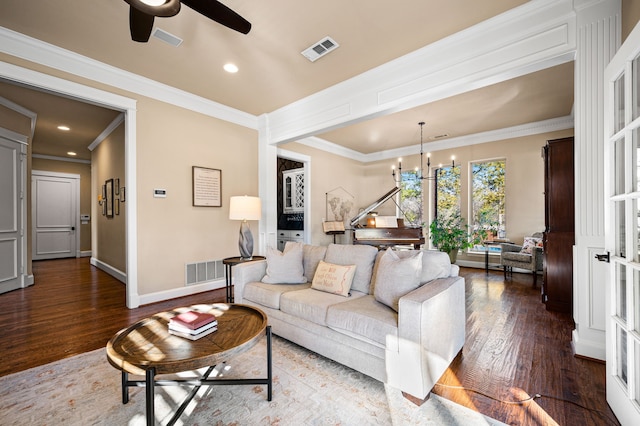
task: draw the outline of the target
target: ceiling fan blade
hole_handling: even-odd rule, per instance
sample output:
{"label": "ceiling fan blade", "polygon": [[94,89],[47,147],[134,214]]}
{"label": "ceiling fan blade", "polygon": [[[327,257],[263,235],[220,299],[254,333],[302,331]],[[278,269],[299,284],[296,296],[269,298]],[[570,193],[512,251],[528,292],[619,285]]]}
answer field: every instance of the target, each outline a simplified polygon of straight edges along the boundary
{"label": "ceiling fan blade", "polygon": [[133,7],[130,7],[129,21],[132,40],[138,42],[146,42],[148,41],[153,28],[154,16],[146,14]]}
{"label": "ceiling fan blade", "polygon": [[215,0],[181,0],[181,3],[195,10],[205,16],[229,28],[244,34],[248,34],[251,29],[251,24],[241,16],[223,4]]}

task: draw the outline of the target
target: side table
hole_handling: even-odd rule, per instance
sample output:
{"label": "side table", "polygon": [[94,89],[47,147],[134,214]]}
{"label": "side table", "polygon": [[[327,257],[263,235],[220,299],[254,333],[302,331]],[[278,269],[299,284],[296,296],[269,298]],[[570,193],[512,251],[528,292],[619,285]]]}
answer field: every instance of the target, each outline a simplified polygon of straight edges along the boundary
{"label": "side table", "polygon": [[[485,257],[485,271],[488,275],[489,269],[489,252],[491,251],[499,253],[501,252],[500,243],[513,243],[509,240],[505,239],[495,239],[493,240],[489,240],[483,241],[483,245]],[[495,248],[492,250],[491,247]]]}
{"label": "side table", "polygon": [[267,259],[263,256],[254,256],[249,259],[247,259],[238,256],[226,258],[222,260],[225,266],[226,286],[226,303],[234,303],[234,297],[232,289],[232,267],[238,264],[243,263]]}

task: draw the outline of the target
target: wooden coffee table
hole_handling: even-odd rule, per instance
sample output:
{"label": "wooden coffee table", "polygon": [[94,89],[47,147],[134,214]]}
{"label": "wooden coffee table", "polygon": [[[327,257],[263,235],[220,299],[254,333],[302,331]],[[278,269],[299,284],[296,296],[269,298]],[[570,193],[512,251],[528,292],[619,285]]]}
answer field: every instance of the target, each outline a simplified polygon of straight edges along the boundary
{"label": "wooden coffee table", "polygon": [[[201,386],[244,384],[267,384],[267,399],[271,401],[272,389],[271,328],[267,324],[267,315],[259,309],[247,305],[235,304],[202,304],[159,313],[141,320],[117,333],[106,345],[107,357],[110,364],[122,372],[122,399],[124,405],[129,401],[128,388],[135,386],[144,386],[146,390],[146,413],[147,425],[155,425],[154,406],[154,386],[195,386],[174,415],[169,424],[174,424],[184,411]],[[267,378],[229,379],[208,379],[211,373],[217,365],[253,347],[265,333],[267,340]],[[193,310],[213,313],[218,319],[218,330],[195,341],[168,334],[168,321],[178,313]],[[156,380],[156,374],[171,374],[199,369],[209,367],[199,379]],[[130,380],[128,374],[145,376],[145,380]]]}

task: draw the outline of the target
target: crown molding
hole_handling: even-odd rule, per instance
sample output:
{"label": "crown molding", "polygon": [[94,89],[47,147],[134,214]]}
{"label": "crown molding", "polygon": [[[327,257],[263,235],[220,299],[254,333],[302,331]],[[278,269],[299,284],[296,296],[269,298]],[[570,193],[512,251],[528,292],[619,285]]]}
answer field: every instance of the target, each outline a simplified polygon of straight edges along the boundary
{"label": "crown molding", "polygon": [[33,140],[37,118],[37,113],[34,112],[5,98],[0,96],[0,105],[12,110],[26,117],[30,120],[30,131],[29,140]]}
{"label": "crown molding", "polygon": [[39,154],[32,154],[32,158],[36,158],[48,160],[59,161],[76,163],[80,163],[90,165],[92,160],[76,159],[63,157],[47,155]]}
{"label": "crown molding", "polygon": [[[572,115],[563,117],[551,119],[495,130],[437,141],[428,143],[429,152],[433,152],[473,145],[500,141],[563,130],[574,128],[574,117]],[[366,154],[351,150],[317,137],[308,137],[298,141],[298,143],[357,161],[367,163],[418,154],[420,150],[420,144],[395,149]]]}
{"label": "crown molding", "polygon": [[253,129],[257,129],[257,117],[253,115],[161,83],[89,58],[45,42],[5,28],[0,26],[0,52],[22,59],[43,65],[97,82],[171,104],[206,115]]}
{"label": "crown molding", "polygon": [[88,147],[89,151],[92,151],[105,139],[122,123],[124,122],[125,117],[124,113],[121,113],[104,129]]}
{"label": "crown molding", "polygon": [[576,17],[571,0],[533,0],[518,7],[361,74],[269,113],[268,139],[270,144],[290,142],[378,117],[405,110],[571,61],[575,58],[576,42]]}

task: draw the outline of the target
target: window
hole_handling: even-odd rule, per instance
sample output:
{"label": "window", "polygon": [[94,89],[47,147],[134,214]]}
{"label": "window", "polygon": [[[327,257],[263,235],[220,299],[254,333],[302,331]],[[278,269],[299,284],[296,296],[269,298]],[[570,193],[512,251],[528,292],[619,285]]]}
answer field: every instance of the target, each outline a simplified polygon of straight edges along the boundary
{"label": "window", "polygon": [[459,166],[450,166],[436,169],[435,174],[436,179],[435,184],[435,218],[440,219],[444,219],[461,215],[460,198],[461,179]]}
{"label": "window", "polygon": [[488,232],[490,239],[491,236],[504,238],[506,234],[505,214],[505,159],[495,160],[472,163],[472,186],[471,190],[472,216],[473,220],[472,227],[474,231],[484,230]]}
{"label": "window", "polygon": [[418,177],[417,172],[413,171],[407,172],[402,171],[400,186],[401,187],[399,208],[401,216],[404,216],[405,226],[416,227],[422,226],[422,181]]}

